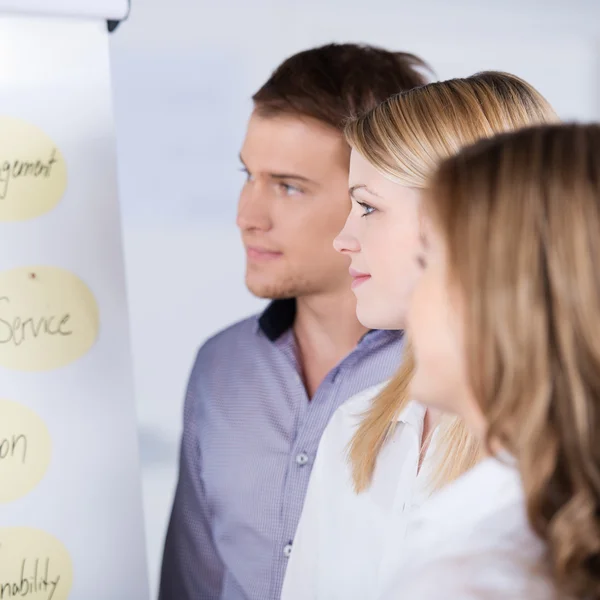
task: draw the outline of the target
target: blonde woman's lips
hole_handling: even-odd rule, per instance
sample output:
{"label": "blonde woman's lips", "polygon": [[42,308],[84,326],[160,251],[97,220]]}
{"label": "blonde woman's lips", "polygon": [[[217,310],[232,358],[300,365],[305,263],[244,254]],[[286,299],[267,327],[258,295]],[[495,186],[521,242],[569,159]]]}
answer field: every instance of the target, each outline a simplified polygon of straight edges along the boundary
{"label": "blonde woman's lips", "polygon": [[367,281],[371,278],[371,274],[363,273],[354,269],[350,268],[349,273],[352,278],[351,288],[354,289]]}

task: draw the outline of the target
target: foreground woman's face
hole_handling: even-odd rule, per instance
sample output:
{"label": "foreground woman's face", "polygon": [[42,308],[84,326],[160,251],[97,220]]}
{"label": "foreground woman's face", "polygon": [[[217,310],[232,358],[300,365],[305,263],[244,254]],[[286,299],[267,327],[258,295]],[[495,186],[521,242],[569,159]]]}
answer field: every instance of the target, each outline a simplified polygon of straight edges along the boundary
{"label": "foreground woman's face", "polygon": [[414,348],[416,367],[411,386],[411,394],[414,399],[431,407],[465,416],[465,411],[472,407],[472,400],[467,377],[464,340],[463,311],[464,302],[456,285],[450,287],[447,255],[443,239],[433,227],[427,216],[423,215],[421,222],[420,248],[413,259],[422,273],[412,297],[408,317],[408,329]]}

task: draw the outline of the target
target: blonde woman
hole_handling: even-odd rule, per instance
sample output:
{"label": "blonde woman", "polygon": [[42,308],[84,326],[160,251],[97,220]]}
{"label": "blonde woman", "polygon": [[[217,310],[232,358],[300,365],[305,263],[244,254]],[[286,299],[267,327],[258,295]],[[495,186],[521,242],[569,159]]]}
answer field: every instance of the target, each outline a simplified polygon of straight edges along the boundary
{"label": "blonde woman", "polygon": [[456,413],[483,444],[489,457],[428,500],[417,512],[403,554],[403,563],[383,598],[544,600],[548,599],[597,600],[600,596],[600,257],[600,124],[549,126],[528,129],[482,143],[445,162],[435,176],[424,202],[423,246],[416,260],[424,272],[416,289],[409,314],[409,326],[417,364],[410,388],[413,397],[436,409]]}
{"label": "blonde woman", "polygon": [[[411,507],[419,505],[433,489],[471,467],[478,458],[478,443],[453,419],[438,427],[435,415],[417,403],[409,402],[407,387],[414,367],[410,352],[407,348],[398,374],[386,385],[358,394],[335,413],[321,441],[283,588],[283,600],[362,600],[373,597],[380,585],[395,570]],[[487,72],[467,78],[429,84],[394,97],[349,124],[345,134],[352,148],[350,174],[351,211],[345,226],[335,242],[336,249],[350,257],[359,319],[366,327],[382,329],[404,329],[410,295],[420,273],[412,258],[419,245],[419,207],[421,191],[439,160],[456,153],[463,146],[498,133],[534,124],[555,121],[557,116],[544,98],[527,83],[510,74]],[[437,432],[430,451],[426,452],[433,431]]]}

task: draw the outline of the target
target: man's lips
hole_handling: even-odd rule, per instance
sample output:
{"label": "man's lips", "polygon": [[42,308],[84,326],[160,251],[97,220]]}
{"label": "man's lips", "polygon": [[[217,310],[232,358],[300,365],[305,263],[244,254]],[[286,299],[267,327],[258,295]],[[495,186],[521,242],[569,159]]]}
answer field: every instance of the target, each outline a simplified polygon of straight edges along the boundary
{"label": "man's lips", "polygon": [[246,246],[246,252],[248,259],[255,261],[267,261],[274,260],[282,256],[283,253],[270,249],[258,246]]}

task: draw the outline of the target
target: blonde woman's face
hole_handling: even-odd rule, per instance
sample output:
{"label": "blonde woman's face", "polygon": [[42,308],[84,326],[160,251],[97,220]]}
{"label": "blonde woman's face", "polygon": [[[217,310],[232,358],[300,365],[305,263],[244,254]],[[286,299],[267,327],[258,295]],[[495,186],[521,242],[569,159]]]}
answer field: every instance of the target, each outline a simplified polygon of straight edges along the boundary
{"label": "blonde woman's face", "polygon": [[431,407],[465,416],[474,406],[467,379],[462,312],[463,302],[456,291],[449,288],[446,252],[443,241],[424,215],[421,221],[420,249],[413,259],[422,273],[411,300],[408,316],[408,330],[413,346],[416,366],[411,385],[411,396],[416,400]]}
{"label": "blonde woman's face", "polygon": [[357,300],[357,317],[365,327],[380,329],[404,329],[408,306],[419,272],[414,257],[419,245],[419,191],[396,184],[382,175],[361,155],[353,149],[350,161],[349,185],[352,204],[350,213],[342,230],[334,241],[334,249],[350,258],[349,264],[353,290]]}

